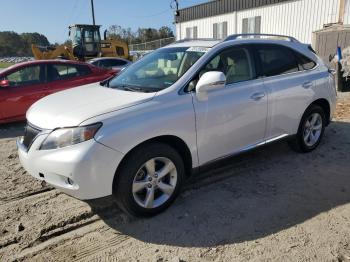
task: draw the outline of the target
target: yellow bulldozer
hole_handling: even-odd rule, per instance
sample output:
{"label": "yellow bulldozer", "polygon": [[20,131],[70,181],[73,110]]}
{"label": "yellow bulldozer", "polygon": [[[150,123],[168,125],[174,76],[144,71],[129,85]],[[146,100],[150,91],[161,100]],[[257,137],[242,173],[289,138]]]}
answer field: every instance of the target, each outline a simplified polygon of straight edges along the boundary
{"label": "yellow bulldozer", "polygon": [[105,30],[104,35],[104,40],[101,40],[100,31],[100,25],[75,24],[69,27],[69,38],[71,41],[72,45],[61,45],[54,47],[45,47],[34,45],[32,45],[32,51],[35,59],[39,60],[46,59],[54,59],[59,58],[71,60],[87,61],[87,60],[98,57],[119,57],[131,60],[129,53],[129,49],[127,44],[121,41],[114,39],[107,39]]}

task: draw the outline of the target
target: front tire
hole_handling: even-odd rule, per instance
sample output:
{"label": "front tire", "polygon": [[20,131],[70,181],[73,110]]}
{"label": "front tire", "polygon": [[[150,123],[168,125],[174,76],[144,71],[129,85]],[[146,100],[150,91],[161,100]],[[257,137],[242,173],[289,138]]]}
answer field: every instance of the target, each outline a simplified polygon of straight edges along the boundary
{"label": "front tire", "polygon": [[147,144],[138,148],[128,156],[117,173],[113,186],[113,193],[119,207],[128,214],[135,216],[150,216],[158,214],[167,208],[175,199],[179,193],[182,185],[185,174],[185,170],[183,160],[177,151],[168,145],[160,143],[155,143],[151,144]]}
{"label": "front tire", "polygon": [[323,108],[317,105],[311,105],[305,112],[301,120],[298,130],[298,132],[294,138],[290,141],[290,145],[295,151],[304,153],[314,151],[320,143],[324,133],[325,128],[326,118]]}

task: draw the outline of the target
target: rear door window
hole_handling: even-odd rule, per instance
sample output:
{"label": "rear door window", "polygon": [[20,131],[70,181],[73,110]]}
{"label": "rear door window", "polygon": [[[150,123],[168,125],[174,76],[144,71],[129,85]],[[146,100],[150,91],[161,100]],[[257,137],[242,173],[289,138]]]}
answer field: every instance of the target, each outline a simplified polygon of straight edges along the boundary
{"label": "rear door window", "polygon": [[83,76],[91,74],[91,70],[88,66],[84,65],[78,65],[76,66],[78,73],[79,76]]}
{"label": "rear door window", "polygon": [[257,53],[261,63],[261,74],[266,77],[274,76],[289,73],[298,72],[299,70],[298,62],[295,54],[293,51],[286,47],[275,45],[257,45]]}
{"label": "rear door window", "polygon": [[87,75],[91,73],[90,69],[86,66],[82,65],[75,65],[55,64],[49,64],[48,67],[48,71],[47,73],[49,81],[63,80],[75,78],[75,77]]}

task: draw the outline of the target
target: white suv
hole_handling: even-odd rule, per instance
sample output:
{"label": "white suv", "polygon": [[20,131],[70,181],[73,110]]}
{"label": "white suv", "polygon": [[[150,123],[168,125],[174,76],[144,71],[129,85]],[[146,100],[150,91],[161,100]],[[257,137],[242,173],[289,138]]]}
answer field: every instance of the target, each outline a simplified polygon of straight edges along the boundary
{"label": "white suv", "polygon": [[44,180],[65,192],[80,199],[93,199],[113,194],[120,207],[129,214],[145,216],[158,213],[170,205],[178,194],[185,179],[202,166],[223,158],[288,136],[293,147],[302,152],[309,152],[319,145],[325,127],[329,124],[335,108],[336,96],[334,79],[328,68],[312,51],[310,47],[292,38],[242,38],[234,35],[221,42],[212,40],[196,40],[180,41],[155,51],[130,66],[113,79],[68,90],[45,97],[33,105],[27,113],[28,124],[25,135],[18,142],[20,160],[25,169],[35,178]]}

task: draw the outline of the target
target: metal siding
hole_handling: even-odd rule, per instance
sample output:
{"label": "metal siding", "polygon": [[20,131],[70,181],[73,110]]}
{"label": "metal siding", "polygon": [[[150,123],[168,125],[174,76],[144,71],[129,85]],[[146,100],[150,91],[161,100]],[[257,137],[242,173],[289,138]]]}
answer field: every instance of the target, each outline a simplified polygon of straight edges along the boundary
{"label": "metal siding", "polygon": [[345,9],[344,20],[344,24],[350,24],[350,0],[346,0]]}
{"label": "metal siding", "polygon": [[258,7],[271,4],[272,3],[278,3],[288,1],[294,1],[292,0],[273,0],[275,1],[267,0],[216,0],[186,8],[179,10],[179,16],[175,18],[177,22],[184,22],[202,18],[224,14],[237,10],[241,10]]}

